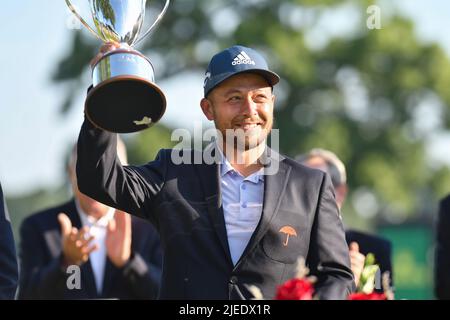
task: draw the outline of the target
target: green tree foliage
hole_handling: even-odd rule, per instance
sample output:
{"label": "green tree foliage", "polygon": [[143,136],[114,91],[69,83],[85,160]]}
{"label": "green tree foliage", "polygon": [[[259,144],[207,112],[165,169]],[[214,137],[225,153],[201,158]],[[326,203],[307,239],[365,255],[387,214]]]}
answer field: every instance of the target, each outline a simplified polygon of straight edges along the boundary
{"label": "green tree foliage", "polygon": [[[413,22],[399,16],[382,15],[382,30],[369,30],[366,25],[368,1],[251,0],[247,1],[211,0],[207,1],[179,0],[173,2],[161,25],[140,50],[159,63],[157,69],[161,77],[172,77],[182,71],[204,69],[211,56],[219,50],[236,43],[254,47],[262,51],[283,79],[277,91],[276,125],[280,130],[281,150],[292,157],[313,147],[327,148],[337,153],[347,165],[351,193],[344,211],[352,215],[356,209],[363,213],[381,213],[391,217],[406,217],[432,211],[437,198],[448,192],[449,171],[448,167],[432,165],[426,155],[426,144],[431,133],[444,130],[449,123],[450,83],[450,61],[440,46],[420,42],[415,34]],[[74,34],[74,44],[67,56],[62,58],[54,77],[54,81],[69,81],[69,92],[78,82],[81,71],[95,54],[95,39],[87,40],[88,32]],[[325,41],[316,35],[323,35],[320,28],[325,17],[343,8],[349,11],[349,16],[356,14],[354,31],[332,33]],[[134,158],[146,162],[142,150],[158,147],[168,134],[150,130],[137,137],[132,153]],[[426,127],[428,113],[438,114],[439,122]],[[150,15],[158,1],[148,1]],[[71,98],[69,93],[65,106],[70,105]],[[334,29],[342,28],[342,21]]]}
{"label": "green tree foliage", "polygon": [[171,130],[168,128],[160,124],[156,124],[155,126],[138,134],[134,137],[128,141],[127,145],[128,155],[128,159],[131,164],[144,164],[154,159],[158,153],[161,148],[169,149],[174,147],[175,143],[171,141]]}

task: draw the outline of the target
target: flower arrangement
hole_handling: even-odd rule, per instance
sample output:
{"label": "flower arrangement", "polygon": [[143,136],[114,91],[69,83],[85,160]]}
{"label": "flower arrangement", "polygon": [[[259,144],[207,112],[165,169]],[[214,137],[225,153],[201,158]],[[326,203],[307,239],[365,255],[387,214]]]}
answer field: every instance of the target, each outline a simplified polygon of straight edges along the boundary
{"label": "flower arrangement", "polygon": [[[382,275],[382,284],[384,291],[383,293],[374,292],[376,275],[380,267],[375,262],[375,258],[373,254],[368,254],[361,275],[358,287],[356,292],[349,295],[348,300],[394,300],[393,290],[390,287],[390,277],[388,272]],[[315,276],[309,276],[309,269],[306,267],[304,258],[299,258],[297,264],[297,272],[296,277],[285,282],[285,283],[278,287],[275,299],[278,300],[316,300],[314,285],[317,280]],[[253,285],[247,287],[256,300],[263,300],[264,298],[259,288]]]}
{"label": "flower arrangement", "polygon": [[278,287],[277,293],[275,299],[278,300],[314,300],[314,283],[316,282],[316,278],[312,276],[308,276],[309,270],[305,264],[305,260],[302,258],[298,260],[298,261],[296,278],[289,280],[282,285]]}
{"label": "flower arrangement", "polygon": [[385,272],[382,276],[382,287],[384,292],[380,293],[374,292],[376,280],[377,273],[379,272],[379,266],[380,265],[376,264],[375,257],[372,253],[368,253],[366,257],[364,265],[356,292],[349,295],[348,300],[393,300],[394,298],[393,292],[390,286],[390,277],[389,272]]}
{"label": "flower arrangement", "polygon": [[[297,270],[296,277],[287,281],[282,285],[278,287],[275,299],[278,300],[315,300],[314,293],[314,284],[317,279],[313,276],[309,276],[309,269],[306,267],[304,258],[299,258],[297,264]],[[252,285],[247,288],[252,294],[256,300],[263,300],[264,298],[259,288],[253,285]]]}

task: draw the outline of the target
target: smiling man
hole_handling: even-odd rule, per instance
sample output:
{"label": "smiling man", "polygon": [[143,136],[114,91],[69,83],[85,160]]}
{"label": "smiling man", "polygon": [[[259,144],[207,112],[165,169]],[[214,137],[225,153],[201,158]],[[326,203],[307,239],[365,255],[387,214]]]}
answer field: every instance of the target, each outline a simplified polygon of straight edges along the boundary
{"label": "smiling man", "polygon": [[[200,104],[207,119],[214,122],[220,138],[209,146],[219,161],[215,163],[174,163],[171,150],[161,150],[155,160],[143,166],[122,166],[115,153],[117,135],[95,127],[86,119],[79,136],[77,172],[80,190],[94,199],[127,212],[132,212],[151,221],[160,232],[164,255],[163,271],[160,295],[161,299],[242,299],[253,298],[248,289],[250,285],[257,286],[268,300],[274,298],[278,286],[296,275],[298,258],[304,258],[313,275],[317,276],[316,293],[320,299],[345,299],[353,288],[353,280],[343,228],[329,177],[321,171],[307,168],[267,147],[266,140],[272,129],[274,103],[273,86],[278,83],[279,77],[269,69],[263,57],[252,48],[234,46],[215,55],[209,64],[204,85],[204,97]],[[195,151],[182,151],[196,160]],[[269,175],[268,170],[274,163],[278,169]]]}

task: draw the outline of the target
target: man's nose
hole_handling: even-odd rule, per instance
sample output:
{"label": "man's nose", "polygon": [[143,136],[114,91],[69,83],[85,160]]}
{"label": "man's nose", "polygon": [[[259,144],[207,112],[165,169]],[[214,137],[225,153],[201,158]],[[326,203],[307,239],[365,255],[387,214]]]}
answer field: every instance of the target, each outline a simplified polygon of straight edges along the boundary
{"label": "man's nose", "polygon": [[244,101],[244,102],[242,105],[242,112],[244,115],[251,116],[256,115],[258,114],[257,109],[257,105],[253,100],[251,96],[248,96]]}

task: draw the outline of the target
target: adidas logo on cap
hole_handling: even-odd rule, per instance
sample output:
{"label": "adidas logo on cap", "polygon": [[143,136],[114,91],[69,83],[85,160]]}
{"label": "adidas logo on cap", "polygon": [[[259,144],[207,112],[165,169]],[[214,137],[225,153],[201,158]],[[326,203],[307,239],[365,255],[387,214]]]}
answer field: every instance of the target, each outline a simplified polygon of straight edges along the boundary
{"label": "adidas logo on cap", "polygon": [[211,77],[211,73],[210,72],[206,72],[205,77],[204,83],[204,87],[205,87],[207,82],[209,81]]}
{"label": "adidas logo on cap", "polygon": [[242,64],[248,64],[255,65],[255,63],[244,51],[240,51],[242,52],[236,56],[232,63],[233,67],[234,66]]}

